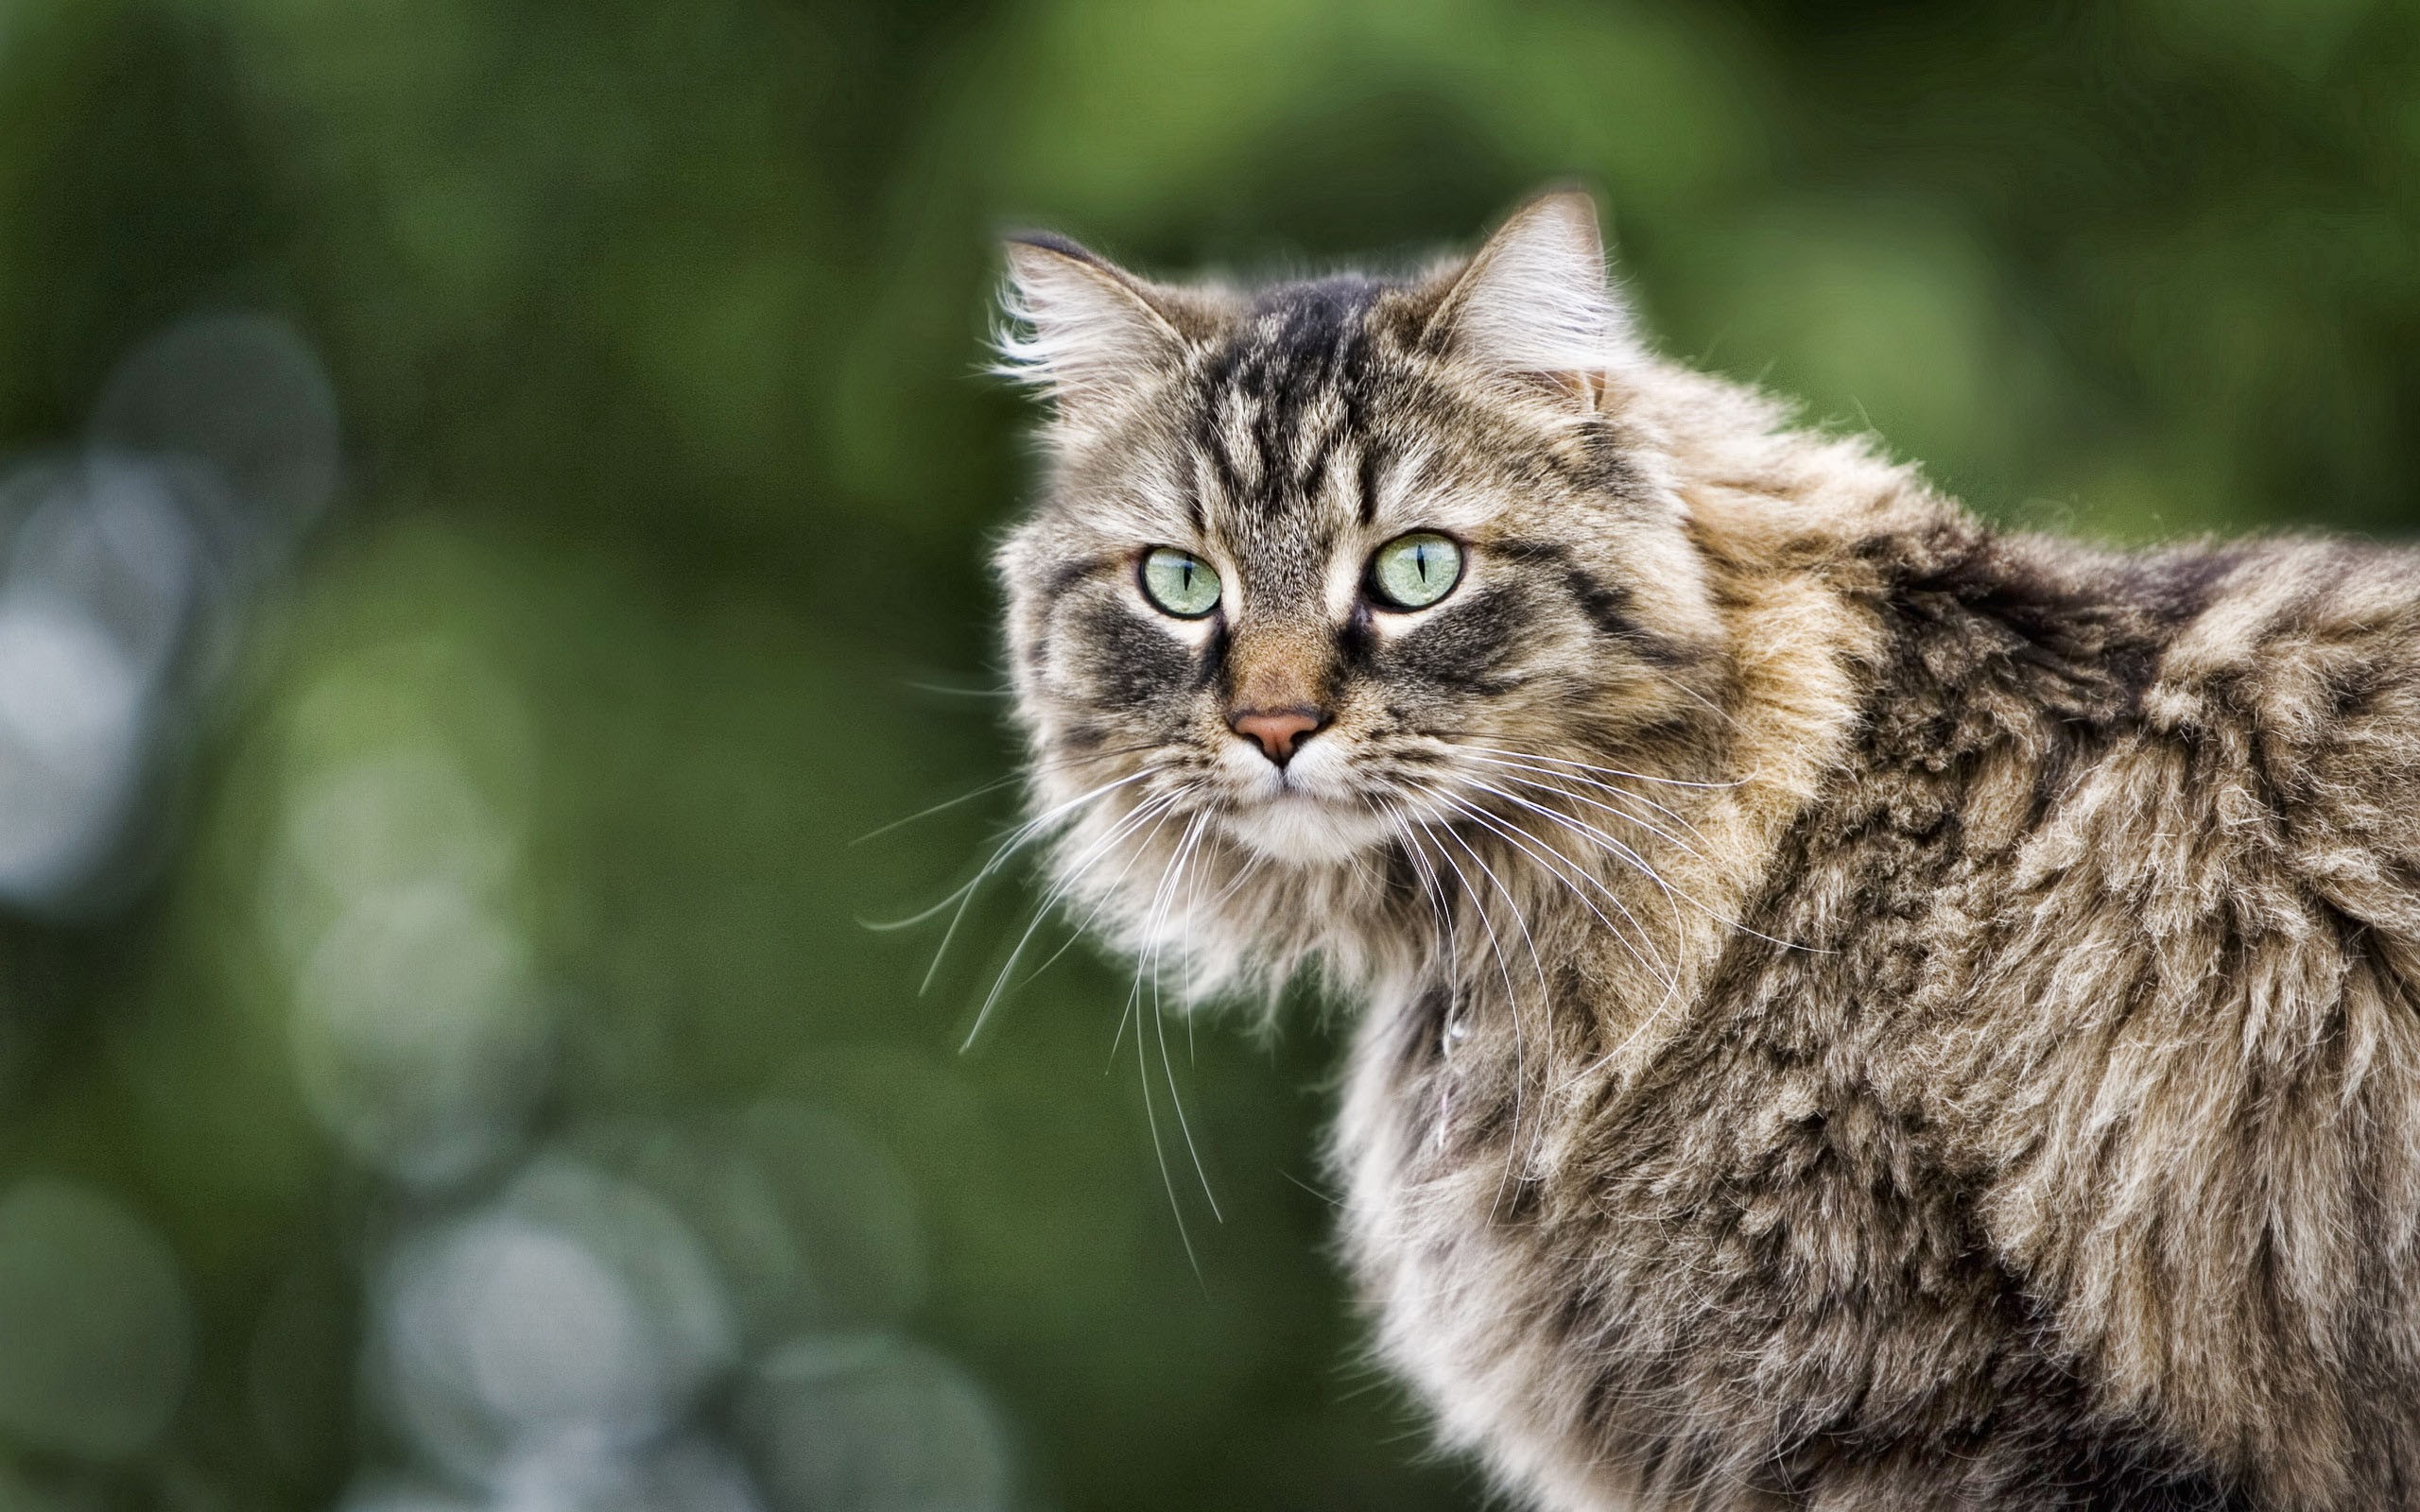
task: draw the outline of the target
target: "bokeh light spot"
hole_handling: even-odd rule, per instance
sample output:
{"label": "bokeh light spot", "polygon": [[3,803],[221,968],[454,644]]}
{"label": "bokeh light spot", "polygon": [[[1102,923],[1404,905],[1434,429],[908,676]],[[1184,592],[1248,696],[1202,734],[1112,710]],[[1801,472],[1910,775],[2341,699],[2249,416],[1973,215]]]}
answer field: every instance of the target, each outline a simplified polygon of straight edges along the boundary
{"label": "bokeh light spot", "polygon": [[134,1454],[151,1445],[165,1429],[183,1394],[192,1349],[193,1319],[174,1258],[158,1232],[116,1199],[88,1187],[47,1178],[27,1178],[0,1198],[0,1433],[29,1448],[102,1460]]}
{"label": "bokeh light spot", "polygon": [[666,1431],[734,1355],[733,1331],[711,1260],[676,1215],[648,1193],[577,1162],[546,1156],[518,1177],[493,1205],[410,1239],[387,1269],[382,1310],[387,1382],[401,1421],[420,1449],[456,1472],[493,1485],[530,1455],[624,1455]]}
{"label": "bokeh light spot", "polygon": [[744,1432],[759,1457],[766,1494],[784,1512],[986,1512],[1010,1505],[1013,1481],[1006,1436],[982,1389],[948,1358],[912,1342],[884,1335],[864,1334],[799,1340],[769,1356],[754,1372],[737,1406]]}

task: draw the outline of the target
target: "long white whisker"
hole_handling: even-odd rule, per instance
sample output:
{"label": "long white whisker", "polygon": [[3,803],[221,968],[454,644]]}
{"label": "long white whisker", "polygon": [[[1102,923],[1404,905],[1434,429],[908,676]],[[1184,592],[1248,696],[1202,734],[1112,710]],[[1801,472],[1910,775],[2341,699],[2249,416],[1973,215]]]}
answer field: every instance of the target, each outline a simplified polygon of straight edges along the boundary
{"label": "long white whisker", "polygon": [[[1487,747],[1457,747],[1457,753],[1470,760],[1492,763],[1526,770],[1532,774],[1594,789],[1622,802],[1653,811],[1682,828],[1698,840],[1711,842],[1689,816],[1650,796],[1607,780],[1612,769],[1582,769],[1565,761],[1557,765],[1534,755]],[[1646,823],[1645,819],[1634,818],[1634,822]]]}
{"label": "long white whisker", "polygon": [[[1655,938],[1617,893],[1575,860],[1482,808],[1452,794],[1440,794],[1444,799],[1546,868],[1547,872],[1604,925],[1604,930],[1647,973],[1665,985],[1665,993],[1680,990],[1680,977],[1655,948]],[[1635,946],[1579,888],[1574,877],[1602,894],[1639,938]]]}
{"label": "long white whisker", "polygon": [[[1618,1043],[1573,1074],[1575,1079],[1591,1074],[1599,1068],[1615,1060],[1651,1030],[1669,1012],[1679,998],[1677,977],[1667,979],[1667,990],[1659,1002]],[[1627,851],[1629,848],[1590,827],[1581,824],[1572,818],[1485,783],[1478,783],[1481,788],[1537,811],[1548,817],[1568,825],[1596,833],[1596,837]],[[1501,821],[1449,793],[1440,793],[1442,797],[1474,817],[1500,831],[1504,828]],[[1631,863],[1636,865],[1643,873],[1665,888],[1669,902],[1673,891],[1649,868],[1634,860]],[[1735,924],[1734,926],[1759,938],[1772,939],[1758,932]],[[1588,880],[1611,898],[1610,890],[1604,888],[1601,882],[1590,876]],[[1627,908],[1622,908],[1626,917],[1631,917]],[[1588,876],[1582,869],[1580,875]],[[1787,942],[1772,941],[1778,944]]]}
{"label": "long white whisker", "polygon": [[[1175,1081],[1165,1029],[1165,1016],[1158,1002],[1155,984],[1154,1018],[1170,1100],[1190,1157],[1215,1221],[1224,1222],[1190,1128]],[[1197,850],[1207,823],[1207,816],[1199,816],[1181,846],[1177,862],[1179,878],[1184,878]],[[1190,974],[1190,915],[1188,911],[1184,924],[1184,969]]]}
{"label": "long white whisker", "polygon": [[[1138,969],[1134,988],[1130,994],[1123,1007],[1115,1031],[1108,1059],[1104,1067],[1104,1074],[1114,1068],[1118,1051],[1122,1044],[1123,1032],[1129,1017],[1137,1017],[1138,1053],[1141,1034],[1139,1020],[1135,1013],[1136,1000],[1139,994],[1141,962],[1138,958]],[[1141,844],[1135,847],[1135,852],[1115,881],[1120,881],[1149,849],[1174,810],[1172,802],[1162,814]],[[1070,944],[1088,928],[1093,918],[1097,916],[1115,889],[1115,881],[1113,887],[1103,890],[1103,894],[1075,936],[1071,936]],[[1147,919],[1146,944],[1149,940],[1148,922]]]}
{"label": "long white whisker", "polygon": [[[1495,930],[1483,898],[1473,885],[1458,863],[1439,839],[1440,829],[1415,816],[1409,820],[1438,845],[1438,855],[1455,874],[1461,885],[1461,896],[1469,900],[1481,926],[1514,1013],[1515,1054],[1517,1066],[1521,1030],[1518,1013],[1517,996],[1497,934]],[[1516,1076],[1515,1088],[1516,1110],[1519,1094],[1519,1083]],[[1443,833],[1452,833],[1448,826]]]}
{"label": "long white whisker", "polygon": [[[1612,837],[1557,811],[1485,782],[1475,782],[1474,787],[1551,820],[1597,845],[1636,871],[1658,889],[1670,912],[1676,941],[1684,926],[1677,900],[1682,896],[1638,852]],[[1599,888],[1644,933],[1644,925],[1594,873],[1573,862],[1573,869]],[[1668,985],[1677,990],[1677,976],[1668,978]],[[1559,846],[1552,848],[1561,856]]]}
{"label": "long white whisker", "polygon": [[1138,1023],[1137,1036],[1137,1056],[1138,1074],[1155,1157],[1171,1207],[1172,1215],[1189,1265],[1199,1280],[1206,1284],[1176,1192],[1152,1103],[1144,1038]]}
{"label": "long white whisker", "polygon": [[[1132,833],[1156,813],[1163,817],[1177,800],[1177,795],[1167,795],[1149,799],[1116,823],[1108,833],[1094,843],[1063,878],[1047,890],[979,1008],[960,1050],[970,1049],[994,1008],[1008,988],[1014,970],[1028,943],[1056,908],[1113,845]],[[1126,869],[1131,869],[1139,851],[1129,858]],[[1113,882],[1123,879],[1125,869]]]}
{"label": "long white whisker", "polygon": [[[1712,843],[1690,818],[1647,797],[1616,786],[1602,780],[1524,762],[1463,751],[1466,759],[1510,771],[1529,774],[1520,779],[1526,785],[1561,793],[1652,833],[1693,856],[1704,857],[1678,837],[1644,816],[1626,808],[1616,808],[1562,784],[1573,784],[1621,801],[1651,809],[1668,817],[1700,841]],[[1534,781],[1541,778],[1552,780],[1548,783]]]}
{"label": "long white whisker", "polygon": [[[1156,1161],[1161,1172],[1182,1244],[1198,1281],[1203,1279],[1168,1165],[1152,1101],[1142,1022],[1145,973],[1152,971],[1166,902],[1173,894],[1171,885],[1177,862],[1184,852],[1182,843],[1166,865],[1146,917],[1133,982],[1125,1011],[1136,1021],[1138,1074]],[[1156,998],[1150,1009],[1156,1020],[1159,1012]],[[1198,827],[1203,820],[1198,815],[1193,822]]]}
{"label": "long white whisker", "polygon": [[1656,885],[1670,900],[1685,901],[1728,928],[1778,946],[1819,954],[1830,952],[1778,939],[1756,930],[1699,899],[1685,889],[1673,887],[1634,850],[1617,838],[1583,821],[1486,782],[1473,780],[1474,786],[1524,807],[1609,847],[1616,855]]}
{"label": "long white whisker", "polygon": [[[876,827],[845,842],[853,848],[908,825],[1028,780],[1027,772],[1015,772],[983,783],[969,791]],[[1034,765],[1041,766],[1079,766],[1154,748],[1147,744],[1043,760]]]}
{"label": "long white whisker", "polygon": [[1400,804],[1373,805],[1403,839],[1407,857],[1414,868],[1421,885],[1424,900],[1427,904],[1437,930],[1437,948],[1442,958],[1440,963],[1451,982],[1457,974],[1456,933],[1446,911],[1443,886],[1422,850],[1412,837],[1405,822],[1406,816]]}
{"label": "long white whisker", "polygon": [[[1678,990],[1675,971],[1657,957],[1642,953],[1653,951],[1652,936],[1621,900],[1599,880],[1571,861],[1478,807],[1450,794],[1441,794],[1443,799],[1541,862],[1552,876],[1604,922],[1610,935],[1645,969],[1670,990]],[[1607,916],[1596,908],[1559,868],[1558,865],[1570,867],[1573,873],[1604,895],[1624,917],[1638,936],[1639,946],[1634,947]]]}
{"label": "long white whisker", "polygon": [[1673,896],[1673,890],[1635,850],[1615,837],[1550,808],[1482,780],[1469,779],[1472,787],[1555,821],[1586,838],[1594,839],[1609,853],[1632,867],[1664,892],[1668,904]]}
{"label": "long white whisker", "polygon": [[1575,1081],[1584,1077],[1617,1058],[1661,1020],[1673,1005],[1675,998],[1672,993],[1668,995],[1617,1044],[1574,1073],[1571,1079]]}
{"label": "long white whisker", "polygon": [[[1504,971],[1514,1039],[1514,1100],[1508,1138],[1506,1168],[1495,1202],[1501,1204],[1507,1183],[1513,1179],[1515,1166],[1527,1162],[1520,1146],[1521,1105],[1526,1089],[1524,1032],[1517,990],[1512,988],[1499,944],[1497,957],[1500,971]],[[1512,913],[1528,939],[1526,924],[1521,919],[1518,903],[1495,872],[1465,839],[1447,827],[1442,833],[1461,848],[1487,876]],[[1551,993],[1532,941],[1530,949],[1542,988],[1542,1009],[1551,1015]],[[1488,919],[1483,904],[1479,914],[1484,924]],[[1491,924],[1488,931],[1493,943],[1495,937]]]}
{"label": "long white whisker", "polygon": [[[968,883],[950,896],[960,900],[919,988],[919,996],[928,990],[940,965],[981,884],[999,869],[1012,854],[1046,832],[1051,824],[1082,805],[1148,777],[1149,771],[1139,771],[1080,795],[1018,826]],[[940,905],[891,927],[900,927],[930,918],[950,902],[946,897]]]}
{"label": "long white whisker", "polygon": [[1543,961],[1517,901],[1487,860],[1459,836],[1451,836],[1461,844],[1504,901],[1532,959],[1533,971],[1541,989],[1543,1004],[1551,998],[1552,988],[1543,969]]}
{"label": "long white whisker", "polygon": [[1451,743],[1456,749],[1478,750],[1498,755],[1522,757],[1557,765],[1573,767],[1611,777],[1668,786],[1707,791],[1723,791],[1736,789],[1754,782],[1754,774],[1724,782],[1708,782],[1662,777],[1599,765],[1567,758],[1547,756],[1539,753],[1458,741]]}
{"label": "long white whisker", "polygon": [[1641,662],[1642,669],[1668,686],[1689,697],[1712,713],[1719,718],[1735,729],[1739,728],[1739,720],[1732,711],[1723,708],[1709,698],[1705,695],[1655,667]]}
{"label": "long white whisker", "polygon": [[[1155,825],[1151,833],[1129,858],[1126,866],[1114,877],[1064,941],[1025,978],[1029,983],[1044,973],[1089,933],[1091,927],[1115,892],[1116,887],[1131,871],[1160,827]],[[1161,816],[1165,818],[1184,794],[1166,795],[1167,801],[1162,805]],[[1113,1060],[1115,1048],[1113,1044]]]}
{"label": "long white whisker", "polygon": [[846,845],[853,848],[933,816],[975,800],[982,797],[1025,781],[1024,773],[1012,773],[982,784],[963,794],[936,803],[902,817],[891,820],[849,840]]}

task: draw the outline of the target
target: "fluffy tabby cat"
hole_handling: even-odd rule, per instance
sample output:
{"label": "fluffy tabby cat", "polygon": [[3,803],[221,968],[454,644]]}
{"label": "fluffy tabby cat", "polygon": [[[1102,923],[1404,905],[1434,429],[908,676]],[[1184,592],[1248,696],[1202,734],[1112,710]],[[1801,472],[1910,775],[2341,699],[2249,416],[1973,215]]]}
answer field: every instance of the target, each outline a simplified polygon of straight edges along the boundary
{"label": "fluffy tabby cat", "polygon": [[2369,1509],[2420,1505],[2420,563],[2359,544],[2274,541],[2126,555],[1988,526],[1859,440],[1793,429],[1774,403],[1653,354],[1607,288],[1594,206],[1560,193],[1529,203],[1469,260],[1402,281],[1346,275],[1249,290],[1148,283],[1050,236],[1012,242],[1010,365],[1050,395],[1047,494],[997,557],[1037,817],[1076,915],[1197,997],[1311,972],[1360,1007],[1334,1165],[1346,1191],[1347,1246],[1386,1358],[1528,1503],[1553,1508]]}

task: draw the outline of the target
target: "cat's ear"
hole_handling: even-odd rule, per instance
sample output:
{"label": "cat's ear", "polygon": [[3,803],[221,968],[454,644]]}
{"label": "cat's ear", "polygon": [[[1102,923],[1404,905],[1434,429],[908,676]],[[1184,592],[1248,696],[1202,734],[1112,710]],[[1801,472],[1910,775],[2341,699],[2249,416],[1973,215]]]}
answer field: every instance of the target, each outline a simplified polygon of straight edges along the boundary
{"label": "cat's ear", "polygon": [[1453,279],[1423,334],[1426,344],[1497,373],[1565,390],[1589,409],[1599,402],[1606,371],[1617,363],[1630,340],[1628,317],[1609,286],[1596,205],[1584,191],[1558,190],[1539,196],[1514,211]]}
{"label": "cat's ear", "polygon": [[996,338],[1001,372],[1046,391],[1063,419],[1076,418],[1105,398],[1132,390],[1136,383],[1164,375],[1184,361],[1187,345],[1147,284],[1073,242],[1046,232],[1012,235],[1003,244],[1010,275],[1003,301],[1008,323]]}

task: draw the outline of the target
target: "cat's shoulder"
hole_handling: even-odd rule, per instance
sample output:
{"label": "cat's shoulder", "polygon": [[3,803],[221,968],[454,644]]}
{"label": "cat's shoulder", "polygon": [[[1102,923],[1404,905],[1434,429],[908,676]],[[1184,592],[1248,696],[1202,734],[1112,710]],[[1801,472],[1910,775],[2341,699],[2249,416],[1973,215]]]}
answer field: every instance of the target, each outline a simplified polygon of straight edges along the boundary
{"label": "cat's shoulder", "polygon": [[2240,846],[2266,851],[2300,884],[2360,921],[2420,938],[2420,552],[2344,540],[2274,540],[2238,545],[2195,613],[2175,626],[2140,700],[2146,735],[2177,744],[2192,757],[2180,767],[2185,782],[2214,787]]}
{"label": "cat's shoulder", "polygon": [[2164,573],[2188,572],[2199,579],[2189,613],[2175,614],[2144,690],[2144,713],[2156,727],[2188,737],[2236,735],[2258,747],[2250,754],[2271,762],[2410,730],[2420,719],[2420,552],[2347,540],[2283,538],[2202,549],[2190,557],[2141,558],[2143,592],[2155,593]]}

